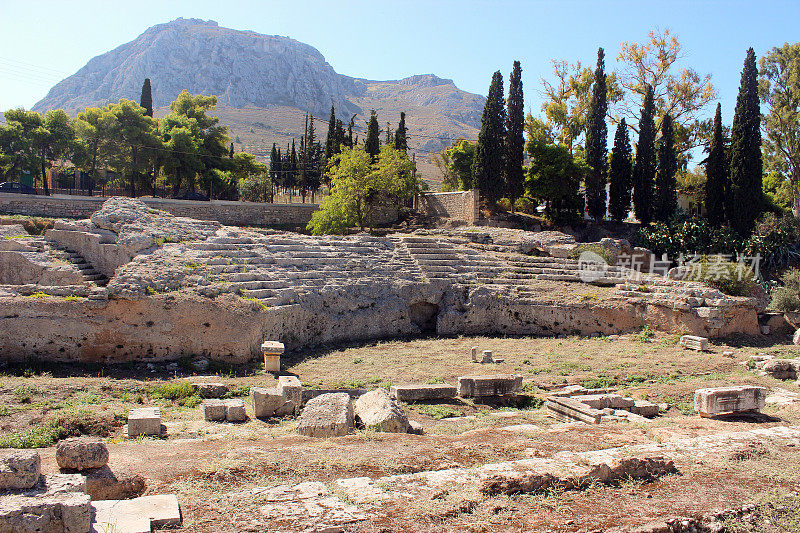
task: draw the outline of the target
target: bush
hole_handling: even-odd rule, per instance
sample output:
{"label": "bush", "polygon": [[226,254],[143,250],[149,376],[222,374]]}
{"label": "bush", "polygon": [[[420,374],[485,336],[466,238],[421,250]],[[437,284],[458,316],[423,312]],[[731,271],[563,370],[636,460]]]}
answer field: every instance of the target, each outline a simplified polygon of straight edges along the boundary
{"label": "bush", "polygon": [[595,244],[588,245],[579,245],[570,253],[569,258],[575,259],[579,259],[581,254],[585,252],[591,252],[598,255],[609,265],[613,264],[615,259],[613,252],[604,246]]}
{"label": "bush", "polygon": [[734,255],[738,253],[745,247],[740,237],[728,227],[713,227],[704,219],[684,219],[677,217],[668,223],[659,222],[647,227],[640,228],[631,240],[634,245],[648,248],[658,256],[665,254],[673,261],[682,255],[695,254],[725,254]]}
{"label": "bush", "polygon": [[744,248],[745,254],[751,257],[761,256],[762,260],[762,269],[769,271],[775,271],[785,268],[791,264],[800,262],[800,221],[790,214],[779,217],[772,213],[767,213],[758,222],[753,233],[746,243]]}
{"label": "bush", "polygon": [[703,256],[697,261],[689,264],[690,269],[687,280],[702,282],[721,291],[725,294],[733,296],[750,296],[755,288],[755,277],[753,271],[743,263],[735,263],[728,261],[723,256]]}
{"label": "bush", "polygon": [[779,287],[772,291],[772,297],[770,307],[778,311],[785,312],[793,312],[800,311],[800,270],[796,269],[790,269],[784,273],[781,279],[783,286]]}

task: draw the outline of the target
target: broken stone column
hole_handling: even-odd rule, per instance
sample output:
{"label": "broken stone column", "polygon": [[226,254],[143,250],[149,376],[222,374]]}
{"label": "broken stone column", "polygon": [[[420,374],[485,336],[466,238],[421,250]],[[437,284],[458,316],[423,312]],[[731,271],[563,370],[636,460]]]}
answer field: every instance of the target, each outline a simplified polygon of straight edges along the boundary
{"label": "broken stone column", "polygon": [[100,468],[106,465],[109,459],[109,453],[106,445],[102,440],[86,437],[76,437],[63,440],[59,442],[56,448],[56,459],[60,469],[82,471],[90,469]]}
{"label": "broken stone column", "polygon": [[767,388],[755,386],[734,386],[730,387],[709,388],[696,390],[694,398],[695,411],[704,417],[743,412],[757,412],[765,406]]}
{"label": "broken stone column", "polygon": [[0,491],[7,490],[28,489],[34,486],[39,480],[41,472],[41,460],[38,452],[31,450],[18,450],[5,453],[0,458]]}
{"label": "broken stone column", "polygon": [[471,360],[474,362],[479,362],[478,357],[478,346],[473,346],[471,349]]}
{"label": "broken stone column", "polygon": [[280,372],[280,356],[285,352],[284,344],[276,341],[265,341],[261,346],[262,355],[264,356],[265,372]]}
{"label": "broken stone column", "polygon": [[298,427],[298,432],[302,435],[313,437],[329,437],[346,435],[354,429],[354,419],[353,404],[349,395],[345,393],[326,393],[308,401],[300,416]]}
{"label": "broken stone column", "polygon": [[161,415],[159,407],[145,407],[131,410],[128,416],[128,436],[132,439],[141,435],[160,437],[162,433]]}

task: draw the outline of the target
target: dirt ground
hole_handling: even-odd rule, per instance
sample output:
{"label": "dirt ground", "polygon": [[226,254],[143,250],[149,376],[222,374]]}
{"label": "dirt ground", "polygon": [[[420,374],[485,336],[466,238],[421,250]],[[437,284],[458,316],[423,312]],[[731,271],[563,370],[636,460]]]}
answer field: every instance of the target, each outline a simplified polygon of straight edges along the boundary
{"label": "dirt ground", "polygon": [[[285,372],[299,376],[305,386],[324,388],[374,387],[405,383],[453,383],[460,374],[522,373],[527,394],[543,398],[546,390],[577,382],[589,386],[616,386],[624,394],[669,405],[668,409],[652,421],[566,427],[547,417],[537,401],[522,409],[475,404],[468,401],[405,406],[410,418],[423,423],[425,436],[360,431],[345,437],[317,440],[296,435],[296,420],[264,421],[251,418],[246,424],[205,423],[196,397],[167,398],[170,385],[197,380],[186,361],[178,365],[82,367],[25,365],[5,368],[0,378],[0,443],[35,442],[31,435],[46,439],[37,428],[57,426],[70,433],[98,434],[107,438],[111,455],[110,466],[117,474],[140,474],[148,480],[148,493],[177,492],[184,516],[184,532],[287,531],[261,516],[258,498],[242,499],[237,493],[255,487],[319,480],[331,486],[335,478],[371,477],[476,465],[532,457],[548,457],[560,451],[585,451],[778,425],[800,425],[800,403],[780,407],[768,405],[762,418],[702,419],[691,411],[695,388],[748,383],[800,393],[799,385],[761,376],[740,364],[754,354],[800,355],[800,349],[775,336],[714,343],[712,352],[700,353],[678,349],[676,336],[644,334],[594,338],[428,338],[308,350],[285,357]],[[788,445],[769,444],[765,453],[742,460],[722,457],[712,463],[694,462],[677,465],[680,473],[649,482],[626,482],[613,486],[595,485],[585,490],[489,497],[476,493],[473,487],[455,487],[439,498],[386,506],[368,520],[347,526],[345,531],[527,531],[590,532],[618,526],[634,527],[654,520],[690,516],[740,506],[770,494],[800,490],[800,450]],[[170,435],[165,439],[124,440],[121,430],[128,410],[141,405],[159,405]],[[204,375],[227,384],[235,395],[244,395],[250,386],[272,386],[276,378],[255,368],[212,368]],[[491,350],[506,362],[487,366],[470,362],[469,351],[472,346]],[[42,448],[43,472],[56,472],[53,445]],[[518,424],[535,424],[542,431],[512,432],[500,428]]]}

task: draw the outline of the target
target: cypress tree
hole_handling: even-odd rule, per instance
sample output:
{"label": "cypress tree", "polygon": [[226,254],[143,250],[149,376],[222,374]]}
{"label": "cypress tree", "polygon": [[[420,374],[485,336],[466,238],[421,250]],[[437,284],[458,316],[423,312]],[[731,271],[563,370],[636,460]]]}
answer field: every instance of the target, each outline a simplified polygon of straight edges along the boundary
{"label": "cypress tree", "polygon": [[325,145],[325,160],[328,161],[339,151],[339,145],[337,137],[337,122],[334,105],[332,103],[328,124],[328,128]]}
{"label": "cypress tree", "polygon": [[514,212],[514,206],[516,199],[523,195],[524,173],[523,169],[524,149],[524,104],[523,85],[521,77],[521,67],[519,61],[514,61],[513,68],[509,78],[509,94],[507,102],[505,157],[505,184],[506,194],[510,201],[512,213]]}
{"label": "cypress tree", "polygon": [[289,161],[289,174],[287,174],[287,184],[291,189],[297,184],[298,180],[297,176],[298,172],[298,158],[296,150],[295,140],[292,138],[291,151]]}
{"label": "cypress tree", "polygon": [[353,134],[354,122],[355,117],[354,116],[349,120],[348,131],[346,141],[347,146],[352,148],[354,145],[354,138]]}
{"label": "cypress tree", "polygon": [[606,116],[607,112],[606,79],[603,48],[598,48],[597,65],[594,76],[592,95],[588,112],[586,131],[586,161],[590,168],[585,181],[586,200],[589,215],[596,220],[600,220],[604,217],[606,210],[606,189],[607,133]]}
{"label": "cypress tree", "polygon": [[146,116],[153,117],[153,104],[151,87],[151,83],[149,78],[145,78],[141,91],[140,106],[144,108]]}
{"label": "cypress tree", "polygon": [[625,119],[623,118],[618,125],[611,154],[609,174],[609,184],[610,188],[609,209],[612,220],[619,222],[627,218],[631,203],[631,180],[632,164],[631,157],[632,153]]}
{"label": "cypress tree", "polygon": [[396,149],[405,152],[407,151],[407,129],[405,123],[405,112],[401,112],[399,124],[394,137],[394,145]]}
{"label": "cypress tree", "polygon": [[671,116],[667,113],[662,120],[661,137],[658,145],[656,181],[656,195],[654,201],[653,212],[654,220],[666,222],[673,217],[678,208],[676,187],[677,155],[675,150],[673,124]]}
{"label": "cypress tree", "polygon": [[229,153],[229,157],[232,158],[233,158],[234,154],[234,144],[232,141],[230,144]]}
{"label": "cypress tree", "polygon": [[652,204],[653,198],[653,185],[656,167],[655,154],[655,132],[653,86],[647,85],[644,103],[639,124],[639,137],[636,147],[636,153],[633,171],[633,195],[634,211],[637,218],[642,224],[648,224],[652,221],[653,208]]}
{"label": "cypress tree", "polygon": [[335,129],[335,153],[340,153],[341,145],[346,143],[346,135],[344,130],[342,121],[339,119],[337,119]]}
{"label": "cypress tree", "polygon": [[758,93],[756,59],[753,49],[749,47],[741,77],[741,82],[731,130],[731,141],[729,153],[729,188],[727,214],[732,228],[743,237],[750,234],[763,208],[762,201],[762,179],[763,165],[761,152],[760,109]]}
{"label": "cypress tree", "polygon": [[367,126],[367,134],[364,145],[365,152],[369,153],[372,157],[373,161],[376,161],[380,150],[379,126],[376,112],[372,109],[370,119]]}
{"label": "cypress tree", "polygon": [[498,70],[493,76],[482,117],[482,122],[475,151],[473,167],[473,182],[479,190],[481,197],[485,199],[488,207],[493,211],[497,202],[503,195],[503,190],[505,129],[505,112],[502,75]]}
{"label": "cypress tree", "polygon": [[721,104],[718,103],[713,124],[713,134],[706,163],[706,173],[707,179],[705,191],[705,204],[709,223],[714,227],[725,223],[725,200],[727,196],[726,188],[728,179],[727,172],[725,141],[723,137],[721,118]]}

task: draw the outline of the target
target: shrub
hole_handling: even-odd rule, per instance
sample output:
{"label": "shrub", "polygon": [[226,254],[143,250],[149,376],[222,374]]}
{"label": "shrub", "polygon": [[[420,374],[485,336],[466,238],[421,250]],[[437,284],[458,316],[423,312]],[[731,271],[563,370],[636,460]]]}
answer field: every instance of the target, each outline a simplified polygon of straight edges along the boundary
{"label": "shrub", "polygon": [[419,412],[438,420],[445,418],[456,417],[461,416],[462,413],[458,410],[452,407],[446,405],[438,404],[427,405],[423,404],[424,405],[415,405],[414,408]]}
{"label": "shrub", "polygon": [[744,246],[742,240],[728,227],[713,227],[704,219],[686,219],[676,218],[667,223],[659,222],[647,227],[640,228],[631,240],[634,245],[648,248],[658,256],[665,254],[671,259],[676,260],[680,255],[697,254],[728,254],[733,255],[741,251]]}
{"label": "shrub", "polygon": [[580,245],[573,249],[569,256],[571,259],[578,259],[583,252],[591,252],[598,255],[608,264],[613,264],[615,257],[612,251],[603,246],[595,244],[589,244],[585,245]]}
{"label": "shrub", "polygon": [[781,312],[793,312],[800,311],[800,270],[796,269],[790,269],[784,273],[781,279],[783,286],[777,288],[772,291],[771,296],[772,297],[770,307]]}
{"label": "shrub", "polygon": [[689,264],[690,269],[687,279],[693,281],[699,281],[717,289],[725,294],[733,296],[748,296],[752,294],[756,282],[753,271],[743,263],[735,263],[728,261],[721,256],[703,256],[697,261]]}
{"label": "shrub", "polygon": [[56,442],[67,435],[64,428],[48,422],[47,424],[35,426],[26,430],[0,436],[0,448],[45,448],[51,446]]}
{"label": "shrub", "polygon": [[768,271],[776,271],[795,263],[800,262],[800,221],[792,215],[778,216],[772,213],[767,213],[758,222],[754,231],[745,244],[744,250],[745,254],[751,257],[760,256],[762,260],[762,267]]}

